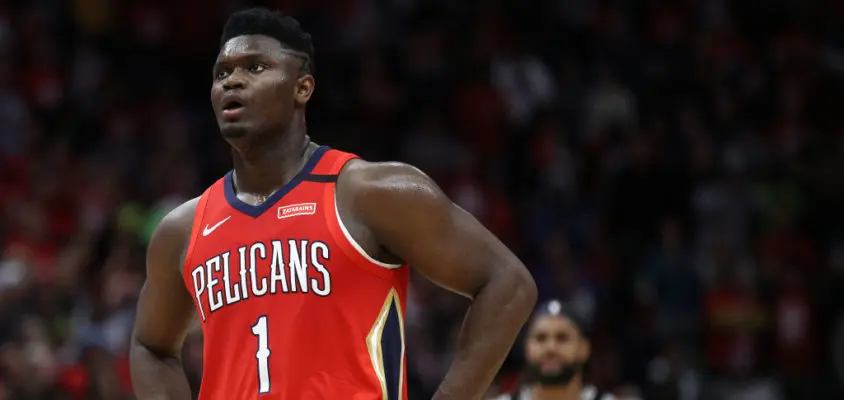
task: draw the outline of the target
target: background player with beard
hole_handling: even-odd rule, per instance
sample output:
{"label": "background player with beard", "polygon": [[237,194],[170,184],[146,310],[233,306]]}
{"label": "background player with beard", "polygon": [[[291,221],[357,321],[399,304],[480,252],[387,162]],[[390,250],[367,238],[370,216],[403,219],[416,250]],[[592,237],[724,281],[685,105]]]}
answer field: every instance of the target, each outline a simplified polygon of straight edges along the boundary
{"label": "background player with beard", "polygon": [[541,305],[535,313],[528,327],[525,348],[527,366],[521,383],[513,394],[500,395],[496,400],[616,400],[612,394],[603,394],[592,385],[584,385],[583,378],[584,367],[590,356],[590,338],[584,321],[577,313],[557,300],[551,300]]}

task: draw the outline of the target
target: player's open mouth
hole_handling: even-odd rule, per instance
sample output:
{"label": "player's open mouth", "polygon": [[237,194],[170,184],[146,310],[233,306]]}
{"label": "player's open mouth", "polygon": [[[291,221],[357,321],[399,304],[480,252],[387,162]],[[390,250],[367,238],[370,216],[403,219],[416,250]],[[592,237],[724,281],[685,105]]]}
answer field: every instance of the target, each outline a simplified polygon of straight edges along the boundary
{"label": "player's open mouth", "polygon": [[557,373],[561,368],[561,366],[559,362],[545,362],[540,365],[540,370],[542,373],[549,374]]}
{"label": "player's open mouth", "polygon": [[232,101],[224,105],[222,113],[223,117],[233,117],[238,115],[242,112],[244,108],[243,104],[237,101]]}

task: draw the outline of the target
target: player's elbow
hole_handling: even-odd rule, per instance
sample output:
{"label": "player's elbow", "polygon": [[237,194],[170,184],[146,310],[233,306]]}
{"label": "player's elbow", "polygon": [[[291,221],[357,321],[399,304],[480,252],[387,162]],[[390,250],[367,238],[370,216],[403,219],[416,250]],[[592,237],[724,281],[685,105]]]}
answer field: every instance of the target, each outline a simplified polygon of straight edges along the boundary
{"label": "player's elbow", "polygon": [[171,347],[169,348],[152,344],[148,341],[141,339],[137,334],[133,334],[130,343],[130,363],[147,359],[152,358],[164,361],[165,360],[174,360],[179,361],[181,357],[180,351]]}
{"label": "player's elbow", "polygon": [[501,269],[491,279],[497,281],[495,285],[503,288],[503,293],[507,293],[507,301],[510,308],[517,312],[522,313],[526,316],[532,312],[537,302],[538,294],[538,290],[535,282],[529,271],[524,267],[520,265]]}
{"label": "player's elbow", "polygon": [[536,305],[538,297],[538,289],[534,279],[526,268],[520,267],[514,273],[513,279],[515,287],[514,291],[515,295],[525,308],[527,315],[531,313]]}

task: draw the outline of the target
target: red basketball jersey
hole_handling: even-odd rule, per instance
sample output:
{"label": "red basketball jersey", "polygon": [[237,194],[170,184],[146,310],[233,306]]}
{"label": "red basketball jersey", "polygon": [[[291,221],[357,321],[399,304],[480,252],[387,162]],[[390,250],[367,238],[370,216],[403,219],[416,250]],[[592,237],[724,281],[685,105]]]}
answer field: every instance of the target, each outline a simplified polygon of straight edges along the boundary
{"label": "red basketball jersey", "polygon": [[367,399],[403,400],[407,398],[403,317],[409,274],[408,266],[384,264],[368,256],[349,234],[339,218],[335,202],[336,178],[345,163],[356,156],[321,146],[313,155],[297,178],[274,194],[261,206],[253,206],[240,201],[235,194],[231,172],[204,191],[197,205],[184,272],[185,282],[194,299],[204,335],[204,368],[199,400],[283,399],[287,400],[328,399],[332,400]]}

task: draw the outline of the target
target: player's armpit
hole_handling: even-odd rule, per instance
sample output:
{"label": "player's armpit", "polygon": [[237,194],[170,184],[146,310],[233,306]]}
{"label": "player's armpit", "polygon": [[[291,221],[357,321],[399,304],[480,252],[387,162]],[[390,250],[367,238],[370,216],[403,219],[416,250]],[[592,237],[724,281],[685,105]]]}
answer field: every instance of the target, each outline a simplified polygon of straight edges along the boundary
{"label": "player's armpit", "polygon": [[194,312],[192,299],[181,277],[181,265],[189,242],[193,215],[197,200],[191,200],[174,210],[164,218],[151,236],[147,254],[147,277],[139,298],[130,354],[131,372],[135,394],[140,399],[190,399],[190,389],[180,363],[181,348],[191,323]]}
{"label": "player's armpit", "polygon": [[514,254],[470,214],[453,203],[432,180],[416,168],[400,163],[373,164],[361,162],[348,166],[346,182],[341,175],[339,191],[349,194],[354,215],[365,224],[381,245],[437,284],[474,300],[466,319],[454,363],[436,398],[474,399],[482,397],[506,356],[520,329],[531,313],[536,301],[536,286],[527,270]]}

